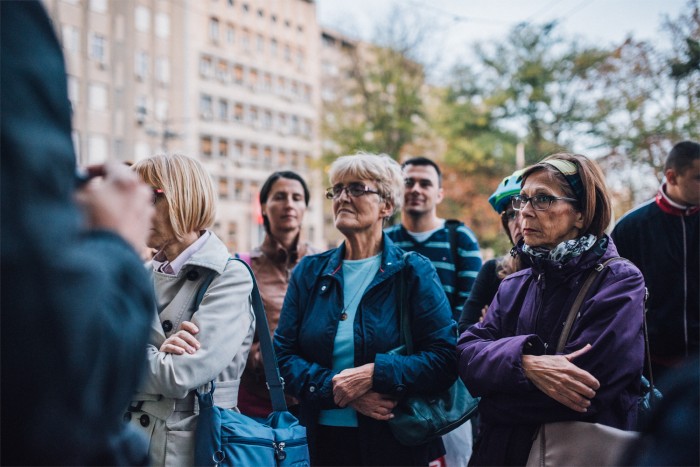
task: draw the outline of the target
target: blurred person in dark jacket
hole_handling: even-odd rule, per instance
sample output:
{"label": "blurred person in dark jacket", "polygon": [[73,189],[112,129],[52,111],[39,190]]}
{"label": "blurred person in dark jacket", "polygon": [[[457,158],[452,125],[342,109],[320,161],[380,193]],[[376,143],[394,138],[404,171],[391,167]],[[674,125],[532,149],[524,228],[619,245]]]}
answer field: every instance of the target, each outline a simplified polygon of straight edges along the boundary
{"label": "blurred person in dark jacket", "polygon": [[611,235],[617,245],[620,255],[632,261],[641,270],[649,291],[649,298],[646,303],[649,344],[654,378],[663,385],[662,374],[680,364],[685,358],[698,352],[700,336],[700,143],[689,141],[676,143],[671,150],[666,161],[664,171],[665,180],[659,188],[655,197],[624,215],[618,222]]}
{"label": "blurred person in dark jacket", "polygon": [[145,363],[144,349],[148,332],[148,319],[155,303],[148,277],[135,250],[145,243],[153,210],[150,191],[126,166],[106,167],[105,176],[86,184],[77,194],[84,216],[75,202],[76,162],[71,136],[71,112],[62,53],[51,24],[39,1],[4,1],[0,3],[0,37],[2,64],[0,71],[1,115],[1,288],[2,453],[0,463],[6,465],[131,465],[147,463],[144,439],[124,425],[121,414],[136,387]]}

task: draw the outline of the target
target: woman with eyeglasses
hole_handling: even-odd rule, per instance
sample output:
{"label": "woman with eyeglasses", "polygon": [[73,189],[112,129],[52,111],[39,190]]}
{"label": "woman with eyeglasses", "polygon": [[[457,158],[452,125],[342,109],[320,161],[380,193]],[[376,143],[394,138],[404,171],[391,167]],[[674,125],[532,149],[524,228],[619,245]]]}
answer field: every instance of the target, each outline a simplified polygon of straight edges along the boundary
{"label": "woman with eyeglasses", "polygon": [[156,299],[149,342],[146,350],[147,366],[143,380],[124,418],[147,435],[152,466],[194,465],[194,436],[198,415],[195,405],[195,390],[215,380],[214,404],[236,410],[239,384],[254,335],[254,315],[249,301],[253,283],[249,271],[239,261],[231,261],[226,245],[209,228],[213,222],[216,210],[216,197],[213,182],[200,162],[192,158],[180,155],[162,155],[139,161],[132,167],[144,182],[152,187],[155,212],[147,245],[158,251],[151,262]]}
{"label": "woman with eyeglasses", "polygon": [[[403,199],[403,176],[399,165],[386,155],[360,154],[340,157],[331,165],[329,175],[331,183],[326,195],[332,202],[335,225],[345,239],[339,247],[320,254],[303,258],[293,272],[275,335],[274,343],[286,392],[300,400],[300,419],[307,428],[312,465],[424,465],[445,454],[441,439],[418,446],[403,446],[394,437],[387,422],[399,399],[409,394],[438,392],[449,387],[456,380],[455,328],[449,305],[433,266],[425,257],[415,254],[407,256],[383,233],[383,224],[400,206]],[[407,295],[405,313],[409,315],[416,353],[408,356],[388,353],[400,345],[399,320],[400,280]]]}
{"label": "woman with eyeglasses", "polygon": [[[504,278],[484,320],[466,330],[458,339],[459,373],[472,393],[481,397],[479,408],[482,424],[469,465],[525,465],[538,427],[547,422],[574,421],[598,423],[626,430],[635,426],[644,351],[642,328],[644,294],[644,281],[638,269],[628,261],[615,261],[601,269],[599,265],[618,254],[612,240],[603,232],[610,222],[611,206],[603,175],[596,163],[585,156],[562,153],[550,156],[525,170],[520,193],[512,199],[512,207],[520,213],[523,239],[516,246],[519,255],[524,255],[532,266]],[[572,305],[586,278],[597,267],[600,271],[579,308],[562,352],[557,353],[556,348]]]}
{"label": "woman with eyeglasses", "polygon": [[[503,278],[521,269],[523,263],[515,250],[511,250],[511,252],[499,258],[492,259],[484,263],[477,276],[468,298],[463,307],[460,317],[458,327],[460,334],[470,326],[483,320],[489,306],[492,301]],[[489,198],[489,202],[493,208],[500,216],[502,226],[512,245],[518,244],[522,237],[520,226],[520,213],[512,207],[512,198],[519,194],[521,188],[522,170],[518,170],[509,176],[504,178],[495,191]]]}

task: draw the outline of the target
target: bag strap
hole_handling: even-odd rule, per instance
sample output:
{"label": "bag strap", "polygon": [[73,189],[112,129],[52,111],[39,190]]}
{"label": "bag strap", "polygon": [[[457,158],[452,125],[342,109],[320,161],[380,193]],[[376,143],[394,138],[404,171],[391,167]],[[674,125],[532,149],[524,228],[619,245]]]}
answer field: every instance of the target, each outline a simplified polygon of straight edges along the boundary
{"label": "bag strap", "polygon": [[611,263],[615,261],[629,261],[626,259],[618,256],[610,258],[601,264],[597,264],[590,272],[580,290],[570,310],[556,348],[556,353],[561,353],[568,339],[573,323],[592,284],[600,272]]}
{"label": "bag strap", "polygon": [[234,257],[237,259],[240,259],[250,266],[252,264],[251,255],[249,252],[244,252],[242,253],[235,253]]}
{"label": "bag strap", "polygon": [[251,293],[252,304],[256,320],[256,332],[259,340],[265,374],[267,385],[270,395],[273,411],[286,411],[287,407],[284,395],[284,380],[280,374],[279,369],[270,334],[266,315],[255,277],[251,268],[243,259],[237,258],[237,260],[247,268],[251,276],[253,283],[253,289]]}
{"label": "bag strap", "polygon": [[[280,375],[277,361],[272,344],[266,315],[255,276],[249,265],[241,258],[229,258],[229,262],[234,259],[244,265],[249,272],[253,283],[253,288],[250,295],[256,321],[256,332],[259,340],[265,374],[267,385],[270,395],[273,411],[286,411],[287,407],[284,395],[284,380]],[[197,310],[207,289],[218,273],[214,272],[201,284],[195,300],[195,311]],[[212,381],[212,392],[214,389],[214,382]]]}
{"label": "bag strap", "polygon": [[459,286],[458,288],[459,280],[459,266],[458,243],[458,237],[457,230],[462,224],[462,222],[455,219],[447,219],[444,224],[448,230],[448,240],[449,242],[452,260],[454,261],[454,285],[455,289],[450,303],[451,313],[454,309],[454,303],[458,298]]}
{"label": "bag strap", "polygon": [[[643,328],[645,343],[645,358],[648,370],[649,378],[650,393],[650,397],[656,399],[655,389],[651,361],[647,322],[646,316],[647,310],[645,305],[644,309],[643,316]],[[645,295],[644,300],[646,306],[647,299],[649,294],[647,289],[645,286]]]}
{"label": "bag strap", "polygon": [[413,254],[413,252],[405,252],[402,258],[404,264],[399,274],[399,282],[398,286],[399,300],[399,310],[400,336],[400,344],[406,346],[406,354],[409,355],[413,353],[413,344],[410,321],[407,311],[406,312],[407,307],[408,297],[406,293],[406,269],[408,266],[407,260],[409,255]]}

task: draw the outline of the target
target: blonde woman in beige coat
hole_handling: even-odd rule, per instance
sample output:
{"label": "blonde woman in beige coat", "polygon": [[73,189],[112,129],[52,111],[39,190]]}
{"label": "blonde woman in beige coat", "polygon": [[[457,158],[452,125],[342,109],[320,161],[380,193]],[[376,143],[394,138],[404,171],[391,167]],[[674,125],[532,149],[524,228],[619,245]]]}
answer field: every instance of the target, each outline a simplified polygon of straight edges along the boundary
{"label": "blonde woman in beige coat", "polygon": [[[124,418],[141,429],[150,438],[149,452],[153,466],[194,465],[194,435],[198,414],[193,390],[207,385],[211,380],[216,380],[215,405],[236,410],[239,383],[254,335],[254,316],[250,300],[253,280],[245,267],[237,261],[230,260],[227,248],[213,232],[206,230],[213,222],[216,208],[213,183],[200,163],[188,156],[156,156],[134,164],[134,169],[145,182],[153,187],[153,199],[156,210],[147,246],[158,250],[152,261],[157,308],[154,312],[147,354],[147,370],[142,383]],[[194,308],[197,294],[208,277],[214,277],[195,313]]]}

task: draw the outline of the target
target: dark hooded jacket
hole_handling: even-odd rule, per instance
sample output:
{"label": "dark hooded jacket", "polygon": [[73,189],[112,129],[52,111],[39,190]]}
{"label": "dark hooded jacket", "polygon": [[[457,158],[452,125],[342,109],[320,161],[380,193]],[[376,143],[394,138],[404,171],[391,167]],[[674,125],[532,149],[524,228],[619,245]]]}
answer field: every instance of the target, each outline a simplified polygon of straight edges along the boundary
{"label": "dark hooded jacket", "polygon": [[524,465],[538,426],[543,423],[576,420],[600,423],[622,429],[634,429],[636,421],[636,411],[644,354],[642,325],[645,290],[641,272],[629,261],[616,261],[605,267],[591,287],[570,332],[563,354],[568,354],[591,343],[592,348],[574,361],[576,365],[592,374],[601,384],[586,413],[575,412],[546,395],[525,377],[521,363],[523,354],[554,355],[568,313],[584,281],[595,266],[619,254],[608,236],[602,236],[591,249],[563,264],[535,259],[532,267],[508,276],[503,280],[483,322],[469,328],[460,338],[458,344],[459,372],[472,394],[482,397],[479,408],[483,425],[471,461],[471,465]]}

